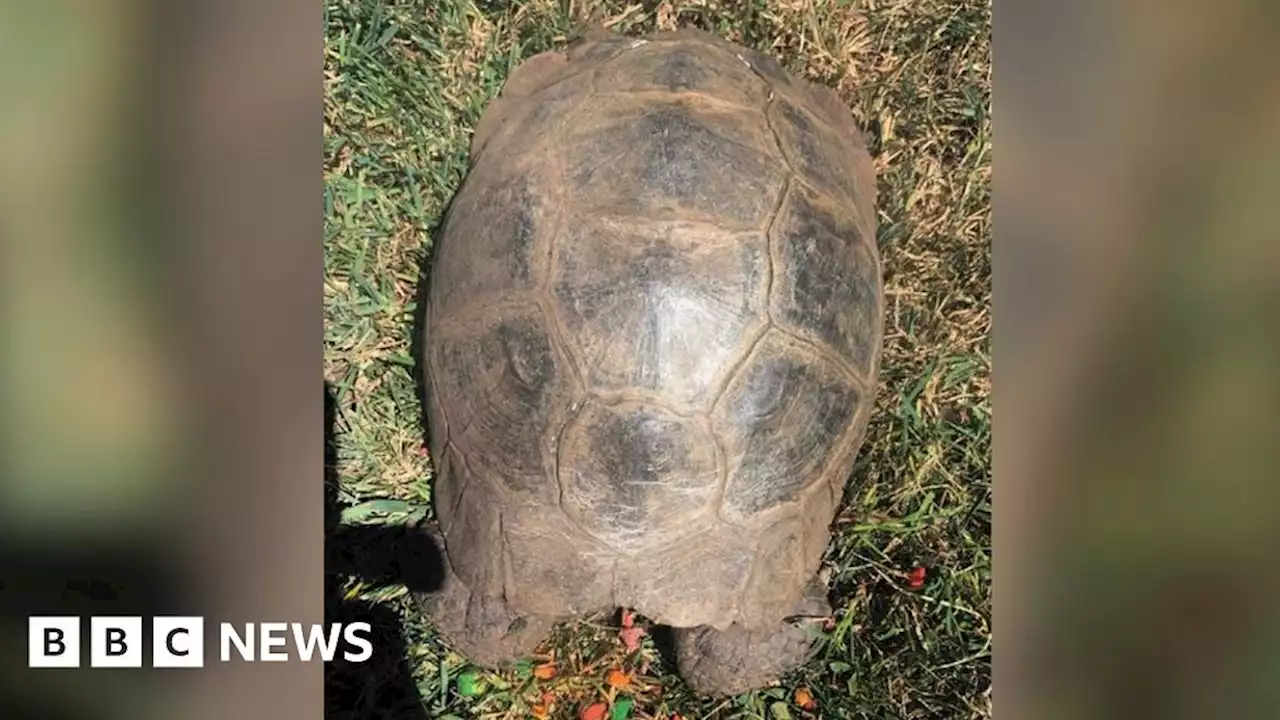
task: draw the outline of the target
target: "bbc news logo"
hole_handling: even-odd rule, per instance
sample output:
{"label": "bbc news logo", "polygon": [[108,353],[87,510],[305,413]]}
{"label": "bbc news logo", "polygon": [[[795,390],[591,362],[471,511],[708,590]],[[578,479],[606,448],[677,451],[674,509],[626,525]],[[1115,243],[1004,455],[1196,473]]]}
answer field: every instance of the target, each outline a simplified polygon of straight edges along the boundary
{"label": "bbc news logo", "polygon": [[[238,624],[221,622],[218,626],[217,660],[224,663],[236,660],[247,662],[332,661],[339,655],[348,662],[364,662],[372,656],[370,623],[332,624],[328,626],[278,622]],[[83,620],[78,616],[29,617],[29,668],[79,668],[86,644],[90,668],[139,668],[144,666],[144,626],[142,617],[89,617],[87,641],[82,636]],[[150,666],[158,668],[184,668],[203,667],[205,663],[205,625],[203,617],[153,617],[151,623]]]}

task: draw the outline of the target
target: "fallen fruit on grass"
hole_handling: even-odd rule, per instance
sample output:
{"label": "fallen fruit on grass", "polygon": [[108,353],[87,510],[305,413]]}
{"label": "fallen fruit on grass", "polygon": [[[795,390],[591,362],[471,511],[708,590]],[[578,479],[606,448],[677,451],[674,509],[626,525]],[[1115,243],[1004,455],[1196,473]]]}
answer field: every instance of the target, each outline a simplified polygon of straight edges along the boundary
{"label": "fallen fruit on grass", "polygon": [[630,675],[616,668],[609,671],[606,677],[606,683],[612,687],[621,689],[629,685],[631,681]]}
{"label": "fallen fruit on grass", "polygon": [[485,685],[479,674],[474,671],[467,671],[458,675],[457,680],[457,690],[458,694],[464,697],[474,697],[483,693],[485,689]]}
{"label": "fallen fruit on grass", "polygon": [[634,706],[634,700],[628,697],[624,697],[618,699],[614,704],[611,711],[610,720],[628,720]]}
{"label": "fallen fruit on grass", "polygon": [[554,678],[557,673],[557,665],[553,662],[549,662],[535,667],[532,674],[537,678],[543,680],[548,680]]}
{"label": "fallen fruit on grass", "polygon": [[643,628],[631,626],[633,627],[625,627],[619,631],[619,637],[628,652],[634,652],[640,649],[640,640],[646,634]]}
{"label": "fallen fruit on grass", "polygon": [[604,703],[594,703],[583,708],[580,713],[580,720],[604,720],[608,709]]}
{"label": "fallen fruit on grass", "polygon": [[910,573],[909,580],[909,587],[913,589],[919,589],[925,582],[927,571],[922,565],[921,567],[917,567]]}
{"label": "fallen fruit on grass", "polygon": [[619,632],[619,637],[625,648],[629,652],[634,652],[640,649],[640,640],[645,634],[645,630],[635,625],[634,613],[624,608],[621,612],[621,624],[622,628]]}
{"label": "fallen fruit on grass", "polygon": [[807,688],[802,687],[796,689],[794,696],[795,702],[798,706],[806,710],[813,710],[817,708],[817,703]]}

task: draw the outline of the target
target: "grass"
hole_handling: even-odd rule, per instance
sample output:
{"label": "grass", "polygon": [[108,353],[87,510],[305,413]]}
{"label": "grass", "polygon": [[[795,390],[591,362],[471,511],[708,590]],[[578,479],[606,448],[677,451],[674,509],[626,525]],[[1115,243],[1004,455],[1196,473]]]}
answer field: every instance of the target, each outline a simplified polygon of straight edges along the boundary
{"label": "grass", "polygon": [[[692,697],[646,639],[647,674],[614,695],[635,697],[633,717],[738,718],[969,718],[990,716],[990,6],[985,0],[773,0],[711,0],[653,3],[462,0],[329,0],[325,14],[326,375],[336,398],[337,493],[345,524],[387,528],[429,514],[431,463],[420,452],[422,433],[409,347],[417,273],[443,209],[464,175],[470,131],[512,67],[523,58],[565,42],[578,18],[593,13],[628,35],[677,26],[698,26],[772,54],[794,73],[837,88],[863,129],[879,172],[879,242],[886,271],[888,314],[882,381],[874,419],[829,548],[826,567],[840,604],[819,658],[775,687],[718,703]],[[614,664],[634,670],[642,657],[624,657],[616,639],[616,618],[598,617],[558,630],[545,649],[560,665],[554,680],[533,678],[531,664],[502,676],[481,676],[487,690],[478,697],[461,697],[456,680],[466,663],[439,641],[396,583],[343,576],[340,591],[346,601],[389,620],[384,640],[396,651],[358,679],[337,679],[331,686],[332,717],[529,717],[544,688],[554,695],[550,716],[574,716],[584,699],[605,691],[604,674]],[[911,589],[908,576],[915,567],[927,568],[924,587]],[[817,708],[807,711],[796,702],[799,687],[813,695]]]}

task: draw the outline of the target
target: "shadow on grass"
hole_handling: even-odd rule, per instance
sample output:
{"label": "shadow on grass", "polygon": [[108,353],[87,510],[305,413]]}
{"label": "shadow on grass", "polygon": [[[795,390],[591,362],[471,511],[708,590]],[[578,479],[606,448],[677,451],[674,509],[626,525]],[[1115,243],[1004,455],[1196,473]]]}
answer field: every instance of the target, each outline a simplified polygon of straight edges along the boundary
{"label": "shadow on grass", "polygon": [[414,533],[401,526],[371,526],[349,527],[340,525],[334,430],[336,410],[332,389],[325,383],[326,464],[325,477],[325,623],[368,622],[372,628],[373,657],[362,663],[351,663],[339,657],[325,667],[325,718],[331,720],[429,720],[431,714],[426,710],[409,665],[399,615],[389,607],[368,601],[344,599],[342,577],[353,576],[370,585],[403,583],[413,592],[429,592],[442,586],[443,551],[424,533]]}
{"label": "shadow on grass", "polygon": [[[443,584],[444,553],[427,532],[402,526],[341,526],[335,438],[336,404],[331,386],[325,382],[325,432],[326,472],[325,482],[326,622],[369,622],[372,628],[374,656],[364,663],[354,664],[336,660],[325,668],[326,720],[424,720],[432,717],[425,706],[409,666],[400,618],[390,607],[366,601],[344,600],[341,584],[343,576],[356,577],[370,585],[402,583],[413,593],[437,591]],[[416,370],[413,374],[416,395],[419,401],[421,427],[429,428],[429,390],[425,381],[424,344],[427,300],[430,294],[431,261],[443,233],[443,219],[428,230],[430,245],[417,257],[417,281],[415,309],[409,321],[410,353]],[[442,211],[440,218],[447,217],[452,201]]]}

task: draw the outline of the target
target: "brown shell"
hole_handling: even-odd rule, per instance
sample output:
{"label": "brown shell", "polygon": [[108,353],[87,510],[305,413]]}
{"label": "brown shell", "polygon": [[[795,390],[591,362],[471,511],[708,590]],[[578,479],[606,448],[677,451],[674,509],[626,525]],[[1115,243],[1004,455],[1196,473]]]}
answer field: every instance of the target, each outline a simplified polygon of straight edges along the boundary
{"label": "brown shell", "polygon": [[432,453],[439,465],[436,501],[452,565],[474,592],[501,593],[519,613],[560,616],[622,605],[674,626],[775,622],[786,614],[821,561],[835,508],[863,437],[874,396],[883,330],[883,289],[874,232],[874,175],[870,158],[845,106],[827,89],[793,79],[768,57],[693,30],[638,39],[608,36],[533,58],[520,65],[483,117],[473,142],[471,172],[451,207],[435,258],[425,327]]}

